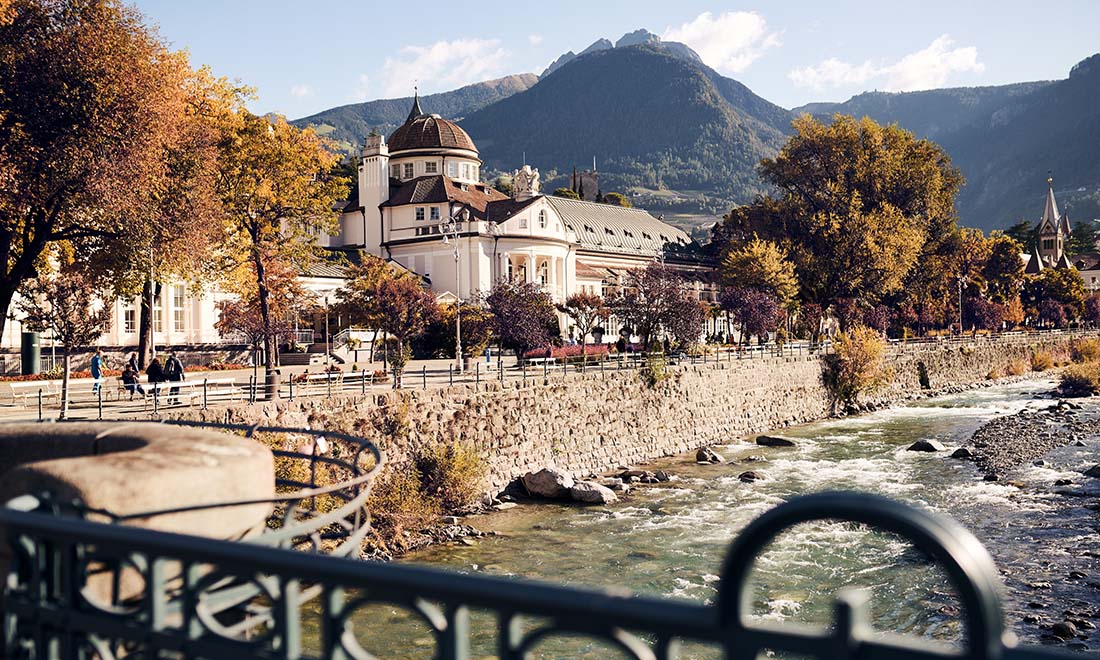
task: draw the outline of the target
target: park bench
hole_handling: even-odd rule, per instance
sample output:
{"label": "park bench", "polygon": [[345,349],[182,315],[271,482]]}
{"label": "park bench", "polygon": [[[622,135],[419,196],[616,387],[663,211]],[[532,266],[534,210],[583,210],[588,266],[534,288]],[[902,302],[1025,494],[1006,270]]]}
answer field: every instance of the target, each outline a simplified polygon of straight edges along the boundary
{"label": "park bench", "polygon": [[[196,391],[196,381],[177,381],[173,382],[161,382],[144,385],[146,393],[145,402],[146,408],[155,398],[157,406],[181,405],[185,402],[189,405],[193,405],[196,399],[201,402],[202,395],[201,387]],[[169,393],[175,388],[179,391],[173,395]],[[172,404],[168,404],[169,398],[173,400]],[[174,401],[178,399],[178,404]]]}
{"label": "park bench", "polygon": [[51,398],[60,400],[60,381],[35,380],[37,381],[19,381],[9,383],[12,397],[12,404],[15,405],[17,399],[21,399],[24,408],[32,401],[36,401],[41,390],[43,400]]}
{"label": "park bench", "polygon": [[304,378],[300,375],[295,382],[295,387],[301,389],[303,395],[317,394],[322,392],[326,392],[330,389],[337,390],[341,387],[345,375],[341,372],[333,372],[330,373],[304,374]]}
{"label": "park bench", "polygon": [[192,383],[201,401],[205,391],[205,402],[233,400],[234,401],[240,400],[243,396],[244,389],[237,385],[235,377],[221,377],[217,378],[207,378],[195,379],[185,382]]}

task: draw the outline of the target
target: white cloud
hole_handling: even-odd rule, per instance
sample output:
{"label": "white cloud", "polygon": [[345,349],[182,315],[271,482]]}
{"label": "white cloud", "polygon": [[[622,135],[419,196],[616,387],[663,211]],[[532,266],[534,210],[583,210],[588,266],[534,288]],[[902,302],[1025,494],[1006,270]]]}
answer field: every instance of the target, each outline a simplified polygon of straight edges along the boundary
{"label": "white cloud", "polygon": [[308,85],[304,84],[300,84],[292,86],[290,92],[292,96],[300,98],[311,96],[313,92],[312,88]]}
{"label": "white cloud", "polygon": [[510,53],[499,46],[499,40],[469,38],[450,41],[440,41],[427,46],[406,46],[401,50],[402,58],[387,57],[383,67],[385,79],[384,91],[387,96],[406,96],[411,93],[413,85],[418,83],[422,89],[447,90],[499,76]]}
{"label": "white cloud", "polygon": [[789,72],[788,77],[797,87],[808,87],[815,90],[865,84],[874,80],[881,80],[883,89],[890,91],[910,91],[942,87],[952,75],[958,73],[982,73],[985,67],[978,59],[977,49],[973,46],[954,48],[955,41],[945,33],[933,41],[928,47],[905,56],[893,63],[876,62],[869,60],[856,65],[833,58],[827,59],[816,65],[795,69]]}
{"label": "white cloud", "polygon": [[664,40],[683,42],[696,51],[705,63],[724,74],[734,74],[742,72],[763,55],[765,51],[781,44],[779,32],[769,31],[765,19],[760,14],[750,11],[725,12],[716,16],[707,10],[693,20],[676,27],[668,27],[662,36]]}
{"label": "white cloud", "polygon": [[542,43],[544,39],[542,35],[538,34],[532,34],[528,36],[528,41],[531,46],[536,46]]}
{"label": "white cloud", "polygon": [[360,103],[369,100],[369,82],[370,80],[368,75],[362,72],[358,77],[357,85],[349,96],[350,99]]}

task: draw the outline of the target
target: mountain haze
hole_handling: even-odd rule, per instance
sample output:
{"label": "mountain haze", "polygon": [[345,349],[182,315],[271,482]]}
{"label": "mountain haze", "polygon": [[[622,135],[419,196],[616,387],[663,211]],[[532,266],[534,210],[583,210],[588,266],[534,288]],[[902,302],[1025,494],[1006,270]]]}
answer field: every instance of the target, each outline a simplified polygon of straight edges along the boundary
{"label": "mountain haze", "polygon": [[[346,152],[353,153],[362,143],[364,137],[373,129],[387,135],[404,122],[412,104],[412,96],[403,98],[378,100],[335,107],[290,123],[300,127],[312,126],[321,134],[335,141]],[[456,90],[421,97],[422,106],[429,112],[436,113],[448,119],[458,119],[483,107],[534,85],[539,80],[535,74],[525,73],[469,85]]]}

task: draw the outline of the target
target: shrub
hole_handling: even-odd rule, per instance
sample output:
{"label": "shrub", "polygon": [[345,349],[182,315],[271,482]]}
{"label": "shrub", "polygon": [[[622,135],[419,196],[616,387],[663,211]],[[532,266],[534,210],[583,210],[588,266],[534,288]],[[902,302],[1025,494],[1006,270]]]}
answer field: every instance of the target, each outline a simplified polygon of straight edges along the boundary
{"label": "shrub", "polygon": [[1020,376],[1026,374],[1030,369],[1028,362],[1022,359],[1016,359],[1011,361],[1005,371],[1010,375],[1015,376]]}
{"label": "shrub", "polygon": [[646,385],[651,388],[655,387],[661,382],[670,377],[666,370],[666,362],[665,357],[661,354],[648,354],[646,364],[639,369],[639,376]]}
{"label": "shrub", "polygon": [[987,372],[986,379],[991,380],[996,380],[1002,378],[1004,375],[1000,369],[995,368]]}
{"label": "shrub", "polygon": [[1063,371],[1060,377],[1059,391],[1063,396],[1089,396],[1100,393],[1100,362],[1090,362],[1072,365]]}
{"label": "shrub", "polygon": [[405,532],[416,532],[431,526],[441,514],[439,500],[422,492],[420,472],[413,466],[403,468],[391,466],[377,479],[368,500],[375,540],[387,547],[396,546],[398,550],[405,548],[404,537]]}
{"label": "shrub", "polygon": [[1048,351],[1033,351],[1031,359],[1031,371],[1042,372],[1050,369],[1054,366],[1053,359]]}
{"label": "shrub", "polygon": [[423,492],[438,500],[444,511],[451,512],[468,510],[475,505],[482,494],[484,481],[488,473],[488,466],[480,455],[468,444],[456,442],[448,443],[438,442],[420,448],[414,459],[421,481]]}
{"label": "shrub", "polygon": [[872,392],[885,384],[889,377],[889,373],[884,364],[886,345],[881,333],[871,328],[856,325],[849,331],[838,336],[835,346],[835,354],[830,357],[826,377],[826,383],[838,403],[846,404],[854,403],[861,393]]}
{"label": "shrub", "polygon": [[[566,346],[549,346],[527,351],[523,354],[524,359],[543,358],[553,358],[557,360],[574,361],[582,359],[582,346],[578,344]],[[609,356],[610,349],[609,345],[603,344],[586,344],[584,348],[585,357],[590,360],[602,360]]]}
{"label": "shrub", "polygon": [[1071,356],[1074,362],[1083,363],[1096,361],[1100,360],[1100,339],[1093,338],[1087,339],[1078,339],[1071,344]]}

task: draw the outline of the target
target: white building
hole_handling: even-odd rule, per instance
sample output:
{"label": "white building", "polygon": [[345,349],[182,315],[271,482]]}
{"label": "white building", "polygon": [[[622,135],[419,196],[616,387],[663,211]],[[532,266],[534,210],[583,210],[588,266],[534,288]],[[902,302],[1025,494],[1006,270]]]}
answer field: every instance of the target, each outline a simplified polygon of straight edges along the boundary
{"label": "white building", "polygon": [[[374,133],[366,138],[359,172],[358,193],[341,214],[339,234],[328,238],[327,244],[334,247],[360,246],[368,253],[395,262],[427,279],[440,298],[469,298],[476,292],[487,292],[498,278],[518,278],[542,285],[558,303],[579,290],[603,294],[622,283],[626,270],[642,268],[657,258],[696,277],[690,277],[701,299],[713,299],[713,287],[707,286],[712,270],[699,247],[687,234],[642,210],[540,195],[538,170],[526,165],[513,173],[514,192],[511,198],[481,181],[479,151],[470,136],[455,123],[422,111],[417,97],[405,123],[387,139]],[[454,235],[458,235],[456,265]]]}

